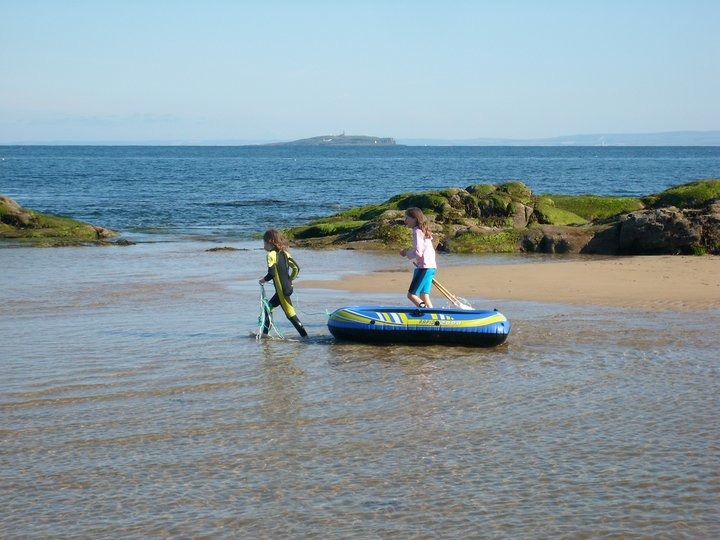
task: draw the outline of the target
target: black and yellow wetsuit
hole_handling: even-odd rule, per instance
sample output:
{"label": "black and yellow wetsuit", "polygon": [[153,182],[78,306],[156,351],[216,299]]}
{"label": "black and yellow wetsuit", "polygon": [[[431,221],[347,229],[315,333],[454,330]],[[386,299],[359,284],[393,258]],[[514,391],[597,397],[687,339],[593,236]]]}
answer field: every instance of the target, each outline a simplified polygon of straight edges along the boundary
{"label": "black and yellow wetsuit", "polygon": [[262,332],[268,335],[271,322],[271,311],[276,307],[281,306],[285,314],[301,336],[306,337],[307,333],[302,324],[298,318],[290,297],[293,292],[292,281],[296,278],[299,273],[299,267],[290,254],[286,251],[271,250],[267,254],[267,259],[268,273],[262,278],[266,281],[272,280],[275,288],[276,292],[269,301],[270,307],[270,311],[266,310],[265,315],[265,321]]}

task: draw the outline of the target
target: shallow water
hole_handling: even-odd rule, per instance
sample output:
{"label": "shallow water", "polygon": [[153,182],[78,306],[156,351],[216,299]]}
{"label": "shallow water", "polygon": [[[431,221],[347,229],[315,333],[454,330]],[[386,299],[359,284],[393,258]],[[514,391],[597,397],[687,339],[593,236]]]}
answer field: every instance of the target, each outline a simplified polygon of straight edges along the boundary
{"label": "shallow water", "polygon": [[[0,537],[446,537],[618,537],[710,538],[720,536],[720,447],[717,346],[720,312],[694,314],[470,299],[476,307],[498,307],[514,325],[507,343],[495,349],[361,345],[336,342],[326,330],[326,311],[354,303],[402,303],[393,295],[358,296],[336,291],[297,289],[298,311],[312,338],[297,342],[292,326],[280,315],[275,321],[289,339],[258,343],[247,335],[257,324],[263,252],[248,244],[245,251],[209,253],[205,242],[104,248],[10,249],[1,250],[0,337],[3,345],[0,390],[0,509]],[[401,268],[399,257],[348,252],[302,252],[295,252],[307,279],[380,268]]]}

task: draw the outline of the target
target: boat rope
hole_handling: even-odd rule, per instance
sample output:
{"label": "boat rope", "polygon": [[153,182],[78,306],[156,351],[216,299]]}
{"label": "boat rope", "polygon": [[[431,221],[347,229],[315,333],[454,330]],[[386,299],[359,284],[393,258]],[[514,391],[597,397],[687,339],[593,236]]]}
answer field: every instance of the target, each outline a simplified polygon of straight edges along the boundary
{"label": "boat rope", "polygon": [[331,311],[327,308],[321,312],[311,312],[301,309],[300,305],[299,296],[295,290],[293,296],[293,305],[297,311],[305,315],[323,315],[329,318]]}
{"label": "boat rope", "polygon": [[[255,338],[259,342],[262,338],[263,330],[268,322],[269,331],[268,335],[273,332],[274,332],[278,339],[285,339],[282,333],[277,329],[272,319],[272,308],[266,296],[264,286],[260,285],[261,290],[260,295],[260,314],[258,317],[258,324],[259,328]],[[270,319],[266,321],[266,317]]]}

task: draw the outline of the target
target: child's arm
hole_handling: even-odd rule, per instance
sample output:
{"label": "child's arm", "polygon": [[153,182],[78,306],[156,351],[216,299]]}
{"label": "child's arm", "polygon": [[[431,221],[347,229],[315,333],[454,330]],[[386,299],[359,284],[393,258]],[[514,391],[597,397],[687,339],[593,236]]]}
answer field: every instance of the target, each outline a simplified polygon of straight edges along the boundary
{"label": "child's arm", "polygon": [[422,258],[424,245],[424,236],[422,232],[419,228],[414,228],[412,237],[413,241],[413,245],[412,250],[406,250],[406,257],[411,260],[417,260]]}
{"label": "child's arm", "polygon": [[288,258],[289,276],[291,281],[295,280],[299,274],[300,270],[299,266],[293,258],[288,254],[287,260]]}
{"label": "child's arm", "polygon": [[272,280],[274,276],[273,272],[273,268],[276,263],[276,253],[273,251],[267,253],[267,261],[268,269],[266,275],[258,281],[261,285]]}

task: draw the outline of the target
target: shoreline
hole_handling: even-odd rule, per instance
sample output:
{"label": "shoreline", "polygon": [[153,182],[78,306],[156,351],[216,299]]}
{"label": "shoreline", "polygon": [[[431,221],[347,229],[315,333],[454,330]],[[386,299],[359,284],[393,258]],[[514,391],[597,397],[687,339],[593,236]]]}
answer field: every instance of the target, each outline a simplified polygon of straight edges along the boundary
{"label": "shoreline", "polygon": [[[514,264],[453,266],[439,268],[435,279],[456,295],[470,300],[483,299],[529,301],[578,305],[587,305],[681,312],[720,309],[720,256],[615,256],[611,258],[558,260]],[[354,293],[398,293],[398,305],[407,302],[405,296],[411,275],[411,271],[395,271],[379,270],[366,275],[345,276],[337,280],[314,280],[302,281],[301,287],[344,290]],[[434,286],[431,295],[437,305],[443,305],[445,300]]]}

